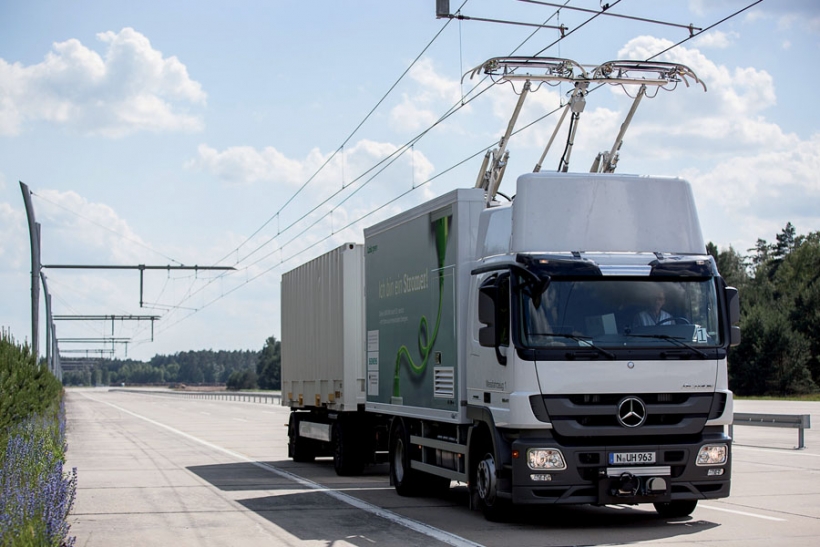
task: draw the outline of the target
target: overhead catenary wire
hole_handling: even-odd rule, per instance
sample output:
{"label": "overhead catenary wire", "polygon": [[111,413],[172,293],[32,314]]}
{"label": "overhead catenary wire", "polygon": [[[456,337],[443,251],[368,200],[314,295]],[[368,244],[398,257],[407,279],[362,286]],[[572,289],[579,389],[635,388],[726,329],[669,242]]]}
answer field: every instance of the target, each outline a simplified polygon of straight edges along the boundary
{"label": "overhead catenary wire", "polygon": [[[422,56],[444,31],[451,22],[448,20],[421,51],[416,57],[367,114],[328,158],[323,163],[277,211],[276,213],[267,220],[235,249],[215,263],[217,264],[228,258],[232,254],[237,251],[269,224],[273,219],[278,217],[281,213],[315,178],[333,159],[346,145],[386,99],[415,65]],[[469,0],[464,0],[459,9],[465,5]]]}
{"label": "overhead catenary wire", "polygon": [[[161,332],[164,332],[185,320],[194,314],[210,306],[218,301],[279,267],[286,262],[304,253],[329,239],[334,233],[331,234],[317,241],[285,258],[281,258],[279,262],[245,280],[245,282],[234,287],[209,301],[192,313],[180,318],[176,321],[163,327]],[[494,143],[478,152],[460,161],[427,180],[414,185],[414,187],[389,200],[365,214],[353,220],[346,225],[337,229],[336,232],[349,228],[369,217],[393,203],[418,189],[423,187],[430,182],[483,153],[494,145]],[[456,111],[460,109],[462,105],[458,104],[452,107],[432,125],[398,149],[392,154],[369,169],[366,173],[371,172],[388,159],[398,154],[403,154],[422,137],[442,121],[448,118]],[[700,32],[681,41],[648,58],[647,61],[654,59],[693,38],[729,20],[763,1],[758,0],[744,8],[706,27]],[[597,12],[591,17],[547,46],[536,53],[536,57],[546,51],[602,14],[603,12]],[[558,108],[516,131],[514,135],[526,129],[535,123],[557,112],[561,108]],[[293,241],[293,238],[284,245],[272,252],[266,255],[253,263],[255,265],[277,252],[281,252],[282,248]],[[314,212],[321,206],[325,205],[329,200],[325,200],[321,204],[302,216],[297,222],[302,220]],[[489,86],[465,102],[460,101],[465,105],[477,98],[489,89]],[[296,221],[288,226],[282,231],[277,233],[271,240],[276,239],[282,233],[296,224]],[[344,187],[349,188],[364,176],[362,174]],[[381,172],[381,170],[355,190],[359,190]],[[265,225],[282,212],[281,208],[275,215],[268,220]],[[608,6],[609,8],[621,2],[621,0],[617,0]],[[604,83],[588,91],[592,92],[603,86]],[[467,95],[479,87],[478,83]],[[260,230],[264,228],[264,225],[253,234],[258,234]],[[310,181],[319,173],[318,172],[311,177]],[[243,260],[248,258],[251,255],[247,255]],[[316,221],[311,227],[318,223]],[[333,197],[338,196],[337,192]],[[299,235],[304,234],[303,230]],[[353,134],[348,139],[352,138]],[[222,277],[223,274],[217,277]]]}
{"label": "overhead catenary wire", "polygon": [[[493,86],[489,86],[478,92],[470,98],[465,100],[465,97],[469,97],[474,92],[486,81],[487,77],[483,77],[466,95],[462,93],[461,100],[453,105],[430,126],[412,138],[406,143],[384,158],[379,161],[343,187],[330,195],[324,200],[293,221],[283,229],[280,227],[275,234],[259,245],[250,252],[235,262],[238,265],[248,259],[260,250],[279,238],[283,234],[337,197],[341,192],[348,189],[374,170],[380,167],[383,163],[388,162],[391,164],[397,159],[396,156],[403,154],[434,128],[451,116],[456,112],[489,90]],[[524,39],[510,54],[514,54],[530,40],[542,28],[537,28]],[[279,251],[284,246],[280,246],[279,248],[265,255],[261,258],[242,268],[237,268],[241,271],[255,265]],[[204,286],[194,291],[183,299],[180,303],[197,294],[206,288],[211,282],[231,274],[223,273]],[[336,204],[337,208],[354,194],[360,190],[361,186],[341,202]],[[552,18],[557,16],[558,10],[545,20],[545,23],[549,22]],[[266,222],[266,224],[271,220],[278,217],[282,210],[281,208],[277,213]],[[325,217],[323,216],[313,223],[311,227],[319,223]],[[243,243],[240,247],[250,241],[250,236]],[[324,168],[328,162],[320,166],[320,170]],[[373,180],[374,177],[370,177],[365,184]],[[252,234],[255,235],[261,230],[261,228]],[[238,248],[233,250],[230,254],[238,251]],[[572,0],[566,0],[565,4],[567,4]],[[311,177],[315,177],[318,171]],[[303,230],[300,235],[307,231]],[[428,49],[430,44],[424,48]],[[440,31],[436,36],[440,36]],[[384,167],[378,171],[383,171]],[[421,57],[417,56],[416,60]],[[462,7],[467,3],[465,2]]]}
{"label": "overhead catenary wire", "polygon": [[564,5],[538,0],[517,0],[521,2],[565,9],[587,13],[593,13],[606,16],[631,20],[688,29],[691,34],[695,30],[701,31],[702,29],[691,24],[687,25],[628,15],[622,14],[609,13],[608,10],[619,2],[605,5],[600,12],[590,9]]}
{"label": "overhead catenary wire", "polygon": [[[340,227],[339,231],[350,228],[363,221],[381,210],[431,182],[484,153],[497,143],[493,142],[474,153],[447,168],[430,178],[407,190],[345,225]],[[206,308],[257,279],[278,268],[284,263],[293,259],[327,241],[333,234],[329,234],[298,251],[245,281],[245,283],[236,286],[229,291],[213,299],[202,306],[189,315],[184,317],[173,323],[161,328],[160,332],[164,332],[183,321],[192,315]],[[511,135],[516,135],[561,110],[561,106],[552,111],[539,117],[515,131]]]}
{"label": "overhead catenary wire", "polygon": [[[538,56],[562,41],[582,28],[592,21],[604,14],[604,10],[600,11],[602,12],[597,12],[591,17],[579,25],[573,28],[564,34],[556,40],[536,53],[535,56]],[[615,0],[613,3],[609,4],[608,9],[620,3],[623,0]]]}
{"label": "overhead catenary wire", "polygon": [[162,253],[140,241],[120,233],[106,226],[88,218],[81,214],[63,205],[53,201],[31,190],[31,195],[32,195],[43,201],[70,213],[98,227],[110,232],[119,237],[142,247],[166,259],[179,265],[183,265],[183,263],[173,258]]}
{"label": "overhead catenary wire", "polygon": [[678,42],[647,59],[647,61],[652,60],[696,37],[706,32],[728,20],[735,17],[741,13],[742,13],[762,2],[764,0],[756,0],[756,1],[711,25],[707,26],[701,31]]}

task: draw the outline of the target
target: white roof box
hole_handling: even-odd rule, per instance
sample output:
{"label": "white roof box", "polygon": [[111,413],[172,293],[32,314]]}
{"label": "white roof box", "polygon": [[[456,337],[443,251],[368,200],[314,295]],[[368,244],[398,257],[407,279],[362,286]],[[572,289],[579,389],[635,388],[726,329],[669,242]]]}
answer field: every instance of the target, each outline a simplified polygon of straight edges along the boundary
{"label": "white roof box", "polygon": [[702,254],[706,252],[694,201],[689,183],[678,178],[609,174],[553,173],[529,173],[519,177],[512,215],[512,252],[658,252],[674,254]]}

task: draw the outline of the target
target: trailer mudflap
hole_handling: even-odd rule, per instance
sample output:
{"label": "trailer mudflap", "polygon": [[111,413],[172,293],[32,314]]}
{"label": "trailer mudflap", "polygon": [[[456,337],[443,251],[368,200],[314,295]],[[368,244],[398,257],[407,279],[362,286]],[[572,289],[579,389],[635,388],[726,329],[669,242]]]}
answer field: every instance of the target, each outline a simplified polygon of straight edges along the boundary
{"label": "trailer mudflap", "polygon": [[654,466],[652,467],[609,467],[601,469],[598,478],[598,503],[602,505],[609,504],[627,504],[667,502],[672,500],[671,491],[671,468],[667,466]]}

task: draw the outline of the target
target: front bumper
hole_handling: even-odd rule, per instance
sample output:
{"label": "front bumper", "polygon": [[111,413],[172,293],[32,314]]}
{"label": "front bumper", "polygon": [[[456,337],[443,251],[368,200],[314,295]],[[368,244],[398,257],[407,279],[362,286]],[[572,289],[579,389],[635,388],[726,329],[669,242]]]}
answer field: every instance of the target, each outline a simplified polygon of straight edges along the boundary
{"label": "front bumper", "polygon": [[[499,483],[504,497],[509,495],[515,504],[630,504],[723,498],[729,496],[731,472],[731,439],[722,433],[706,435],[699,441],[691,443],[568,447],[559,445],[554,438],[520,438],[512,443],[513,454],[519,454],[506,469],[508,477],[501,477]],[[567,468],[559,471],[533,471],[527,465],[526,453],[528,448],[553,448],[561,451]],[[698,466],[695,462],[699,450],[705,444],[727,444],[727,462],[720,465]],[[610,465],[607,460],[611,452],[655,452],[656,462],[644,465]]]}

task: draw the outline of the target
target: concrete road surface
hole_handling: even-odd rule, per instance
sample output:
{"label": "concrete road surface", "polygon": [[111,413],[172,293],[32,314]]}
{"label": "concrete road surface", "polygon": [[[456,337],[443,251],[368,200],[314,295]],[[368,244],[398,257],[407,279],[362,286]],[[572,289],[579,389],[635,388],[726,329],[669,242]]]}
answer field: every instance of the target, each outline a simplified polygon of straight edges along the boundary
{"label": "concrete road surface", "polygon": [[68,467],[77,467],[79,475],[76,504],[70,521],[77,546],[274,546],[285,545],[342,547],[455,545],[474,546],[619,545],[820,546],[820,403],[736,402],[735,412],[810,414],[815,428],[806,432],[807,450],[797,450],[797,430],[736,426],[732,496],[724,500],[701,502],[690,519],[660,519],[650,506],[570,507],[537,507],[516,511],[509,523],[492,523],[467,508],[466,487],[455,483],[446,496],[435,498],[401,498],[388,486],[387,465],[369,467],[362,477],[337,477],[329,459],[301,465],[287,459],[287,409],[265,404],[176,398],[171,396],[108,391],[104,389],[68,389],[67,394]]}

